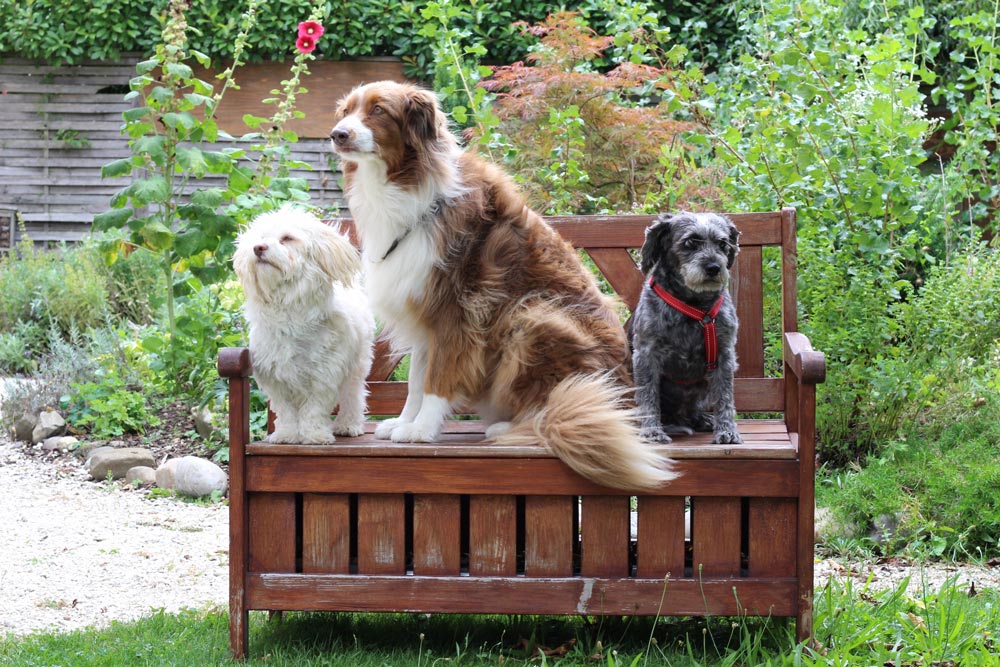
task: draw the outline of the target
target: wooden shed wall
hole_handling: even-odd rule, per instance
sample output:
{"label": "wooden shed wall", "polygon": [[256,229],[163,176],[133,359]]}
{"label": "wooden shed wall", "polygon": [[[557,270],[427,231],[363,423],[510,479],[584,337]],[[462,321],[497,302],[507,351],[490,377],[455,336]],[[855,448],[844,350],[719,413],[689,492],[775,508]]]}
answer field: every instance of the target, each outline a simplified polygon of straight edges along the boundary
{"label": "wooden shed wall", "polygon": [[[138,58],[130,57],[116,63],[91,62],[76,66],[52,66],[7,56],[0,63],[0,191],[0,211],[5,219],[17,211],[30,237],[37,242],[78,240],[89,232],[94,215],[107,210],[112,195],[128,184],[127,178],[101,179],[101,166],[129,155],[127,139],[121,135],[122,114],[131,104],[122,101]],[[327,208],[343,205],[336,164],[332,159],[326,134],[331,120],[323,108],[356,85],[372,78],[402,78],[400,63],[353,63],[313,62],[312,76],[302,83],[314,88],[299,100],[310,121],[294,127],[302,139],[293,146],[293,157],[314,167],[294,174],[308,179],[314,203]],[[243,113],[268,114],[271,108],[258,103],[288,75],[287,64],[264,63],[247,65],[237,73],[246,84],[242,91],[229,91],[222,107],[227,110],[222,126],[235,135],[246,131],[235,122]]]}

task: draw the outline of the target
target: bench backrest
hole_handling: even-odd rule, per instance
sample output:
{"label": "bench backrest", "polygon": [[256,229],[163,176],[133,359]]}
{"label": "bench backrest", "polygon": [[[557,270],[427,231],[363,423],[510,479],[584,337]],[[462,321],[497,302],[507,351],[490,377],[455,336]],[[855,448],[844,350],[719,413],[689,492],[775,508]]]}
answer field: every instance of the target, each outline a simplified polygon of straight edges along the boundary
{"label": "bench backrest", "polygon": [[[737,306],[739,325],[737,352],[739,367],[735,384],[736,409],[741,412],[783,412],[785,404],[784,378],[768,377],[767,348],[781,350],[781,333],[797,331],[796,256],[796,225],[794,208],[774,212],[728,214],[740,231],[740,252],[731,275],[730,292]],[[564,238],[587,253],[630,312],[634,309],[642,289],[644,278],[633,255],[643,244],[645,230],[654,221],[655,215],[585,215],[581,216],[549,216],[545,218]],[[400,413],[406,397],[406,383],[388,380],[403,356],[393,352],[387,340],[381,336],[376,342],[375,359],[369,378],[369,413],[376,415],[391,415]],[[765,302],[771,305],[772,317],[765,317]],[[351,221],[342,221],[348,229]]]}

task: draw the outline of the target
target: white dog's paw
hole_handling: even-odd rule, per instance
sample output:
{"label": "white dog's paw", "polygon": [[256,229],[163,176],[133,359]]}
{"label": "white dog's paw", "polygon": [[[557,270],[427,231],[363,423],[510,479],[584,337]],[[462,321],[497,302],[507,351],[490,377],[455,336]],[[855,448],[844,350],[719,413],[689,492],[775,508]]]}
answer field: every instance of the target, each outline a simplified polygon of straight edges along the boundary
{"label": "white dog's paw", "polygon": [[513,426],[512,422],[506,421],[501,421],[493,424],[486,428],[485,433],[486,439],[494,439],[508,432]]}
{"label": "white dog's paw", "polygon": [[395,428],[401,425],[411,423],[398,417],[379,422],[375,430],[375,437],[378,439],[387,440],[391,438],[392,433]]}
{"label": "white dog's paw", "polygon": [[655,443],[669,444],[673,441],[668,434],[659,426],[645,426],[640,429],[640,435],[644,441]]}
{"label": "white dog's paw", "polygon": [[392,429],[391,438],[392,442],[434,442],[438,437],[440,430],[438,427],[430,427],[414,422],[401,424]]}
{"label": "white dog's paw", "polygon": [[737,430],[734,428],[720,430],[714,434],[713,443],[718,444],[739,444],[743,442],[741,437]]}
{"label": "white dog's paw", "polygon": [[364,422],[342,422],[336,419],[333,424],[333,431],[335,435],[349,437],[359,436],[364,434]]}
{"label": "white dog's paw", "polygon": [[309,430],[302,433],[300,441],[303,444],[332,444],[336,442],[336,438],[329,428],[329,427]]}
{"label": "white dog's paw", "polygon": [[285,429],[277,429],[265,438],[265,442],[272,443],[295,443],[299,442],[298,434],[295,430]]}

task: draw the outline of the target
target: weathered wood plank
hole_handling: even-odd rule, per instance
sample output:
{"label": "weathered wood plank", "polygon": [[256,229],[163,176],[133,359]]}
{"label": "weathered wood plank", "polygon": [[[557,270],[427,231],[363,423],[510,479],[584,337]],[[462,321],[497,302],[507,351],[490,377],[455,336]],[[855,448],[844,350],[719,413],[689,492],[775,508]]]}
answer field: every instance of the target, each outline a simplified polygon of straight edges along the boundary
{"label": "weathered wood plank", "polygon": [[406,565],[405,552],[405,498],[399,494],[377,494],[363,493],[358,496],[358,574],[404,574]]}
{"label": "weathered wood plank", "polygon": [[797,500],[793,499],[759,498],[749,498],[748,526],[749,537],[748,570],[750,576],[795,576]]}
{"label": "weathered wood plank", "polygon": [[[255,491],[398,493],[508,494],[521,495],[537,493],[540,479],[545,481],[545,492],[557,495],[628,495],[630,491],[605,488],[582,478],[558,460],[548,458],[540,459],[435,458],[431,459],[367,457],[347,458],[283,456],[254,456],[247,461],[247,489]],[[795,497],[798,487],[798,467],[793,460],[690,460],[678,460],[675,469],[682,475],[653,495],[695,495],[699,494],[774,497]]]}
{"label": "weathered wood plank", "polygon": [[715,577],[739,577],[741,558],[740,550],[741,540],[741,500],[728,493],[725,497],[700,497],[692,498],[692,528],[693,558],[692,563],[694,576]]}
{"label": "weathered wood plank", "polygon": [[249,537],[249,572],[283,572],[290,573],[295,571],[296,524],[295,517],[295,498],[293,493],[250,493],[248,497]]}
{"label": "weathered wood plank", "polygon": [[574,513],[576,509],[576,498],[572,496],[546,496],[530,495],[525,498],[525,576],[530,577],[570,577],[573,573]]}
{"label": "weathered wood plank", "polygon": [[470,497],[470,539],[469,572],[470,576],[504,576],[511,577],[515,575],[517,566],[516,557],[516,500],[515,496],[493,495],[476,495]]}
{"label": "weathered wood plank", "polygon": [[637,553],[637,573],[640,578],[657,578],[662,579],[668,576],[671,581],[684,577],[685,529],[685,497],[676,497],[639,496],[638,500]]}
{"label": "weathered wood plank", "polygon": [[350,564],[350,497],[346,494],[303,494],[303,536],[302,571],[306,573],[320,573],[345,574],[349,572]]}
{"label": "weathered wood plank", "polygon": [[461,564],[460,499],[458,495],[416,495],[414,499],[413,558],[413,571],[415,575],[456,576],[460,573]]}
{"label": "weathered wood plank", "polygon": [[689,616],[754,614],[768,616],[789,616],[794,614],[795,579],[672,579],[665,584],[662,579],[535,578],[433,577],[364,577],[328,575],[259,575],[249,577],[248,598],[250,608],[287,610],[306,609],[329,611],[523,614],[652,615],[663,614]]}
{"label": "weathered wood plank", "polygon": [[581,500],[581,574],[586,577],[627,577],[629,573],[630,513],[630,496],[584,496]]}

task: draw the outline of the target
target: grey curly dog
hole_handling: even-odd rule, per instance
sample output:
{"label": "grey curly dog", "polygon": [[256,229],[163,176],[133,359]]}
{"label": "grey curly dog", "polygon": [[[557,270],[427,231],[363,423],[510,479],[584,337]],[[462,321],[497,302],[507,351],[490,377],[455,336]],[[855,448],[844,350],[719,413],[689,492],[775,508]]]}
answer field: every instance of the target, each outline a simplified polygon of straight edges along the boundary
{"label": "grey curly dog", "polygon": [[735,422],[733,380],[737,365],[735,346],[738,324],[735,308],[728,290],[729,274],[738,252],[738,231],[731,220],[717,213],[685,213],[659,215],[647,230],[641,253],[641,268],[647,279],[630,324],[637,407],[640,414],[643,437],[649,441],[667,443],[672,442],[668,434],[691,434],[696,431],[712,431],[715,443],[742,443]]}

